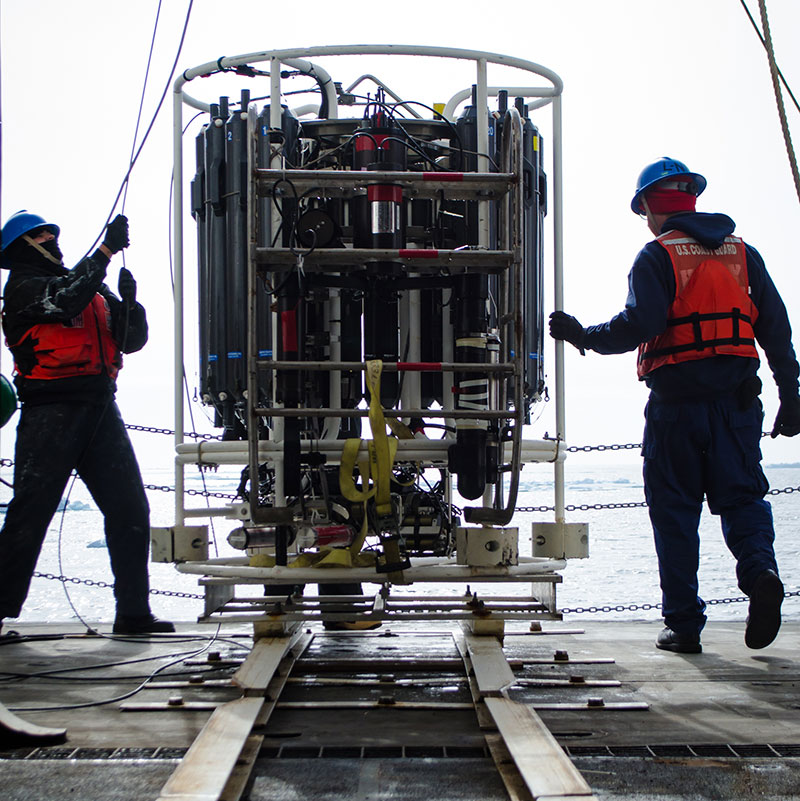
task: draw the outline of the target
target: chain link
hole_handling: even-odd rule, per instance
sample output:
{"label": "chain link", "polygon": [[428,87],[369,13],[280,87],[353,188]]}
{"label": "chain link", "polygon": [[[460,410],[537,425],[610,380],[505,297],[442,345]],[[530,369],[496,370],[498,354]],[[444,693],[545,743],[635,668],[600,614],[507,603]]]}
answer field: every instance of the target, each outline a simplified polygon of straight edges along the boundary
{"label": "chain link", "polygon": [[[100,588],[113,589],[113,584],[100,580],[82,579],[49,573],[42,573],[34,570],[33,577],[59,581],[65,584],[71,584],[82,585]],[[172,597],[198,599],[204,599],[205,595],[175,591],[152,589],[148,592],[153,595],[160,595]]]}
{"label": "chain link", "polygon": [[[563,607],[558,610],[563,614],[592,614],[631,611],[649,611],[661,609],[662,603],[647,603],[637,604],[627,604],[580,607]],[[708,605],[721,605],[746,602],[750,599],[746,596],[714,599],[704,601]],[[800,590],[785,592],[785,598],[800,596]]]}
{"label": "chain link", "polygon": [[[558,610],[564,614],[589,614],[634,611],[651,611],[661,609],[660,603],[625,604],[564,608]],[[565,505],[565,511],[613,510],[646,507],[646,501],[597,504]],[[34,571],[33,576],[67,583],[113,589],[113,583],[84,579]],[[642,443],[606,444],[578,446],[570,446],[565,450],[575,453],[580,452],[632,450],[642,448]],[[185,489],[186,495],[225,499],[237,499],[238,494],[191,489]],[[149,594],[201,600],[206,596],[199,594],[150,588]],[[126,424],[126,428],[130,430],[168,435],[174,435],[174,430],[154,427]],[[517,506],[515,511],[533,513],[554,512],[555,506]],[[706,600],[707,605],[740,603],[749,600],[747,596]],[[222,436],[188,432],[183,435],[189,439],[209,440],[221,440]],[[767,494],[772,496],[800,492],[800,486],[769,490]],[[175,488],[167,485],[144,484],[145,489],[166,492],[175,492]],[[13,459],[1,458],[0,467],[13,467]],[[786,592],[785,597],[800,597],[800,590]],[[771,432],[762,432],[762,437],[769,436]]]}
{"label": "chain link", "polygon": [[[211,498],[231,499],[235,499],[239,497],[236,493],[231,493],[214,492],[206,490],[199,490],[190,488],[184,490],[185,494],[191,496],[199,496]],[[144,488],[155,491],[168,492],[175,492],[175,488],[168,485],[164,485],[144,484]]]}
{"label": "chain link", "polygon": [[[620,443],[578,446],[568,446],[566,449],[567,452],[590,452],[597,451],[599,452],[640,449],[643,443],[631,443],[619,444]],[[771,431],[762,431],[761,438],[771,436]]]}
{"label": "chain link", "polygon": [[615,451],[637,449],[641,448],[642,443],[629,443],[625,444],[608,444],[577,446],[569,446],[566,448],[567,452]]}
{"label": "chain link", "polygon": [[[634,611],[651,611],[661,609],[661,603],[647,603],[637,604],[625,604],[581,607],[563,607],[558,610],[563,614],[589,614]],[[90,586],[100,588],[113,589],[113,584],[100,580],[85,579],[35,571],[32,576],[40,578],[78,585]],[[153,595],[159,595],[171,597],[203,600],[205,596],[200,594],[166,590],[151,589],[148,591]],[[721,605],[745,602],[750,599],[746,596],[714,599],[706,601],[706,605]],[[785,592],[785,598],[800,596],[800,590]]]}
{"label": "chain link", "polygon": [[[130,424],[125,424],[126,429],[136,431],[161,434],[166,435],[174,435],[175,431],[170,429]],[[193,432],[185,432],[184,437],[190,439],[211,440],[222,441],[222,435],[204,434]]]}
{"label": "chain link", "polygon": [[[602,504],[583,504],[577,505],[571,504],[564,507],[567,512],[580,511],[612,509],[621,509],[645,507],[647,502],[622,502]],[[548,512],[556,510],[554,506],[516,506],[514,511],[521,512]]]}
{"label": "chain link", "polygon": [[[636,508],[647,507],[645,500],[640,502],[624,502],[601,504],[583,504],[577,505],[571,504],[564,507],[566,511],[571,512],[575,511],[606,510]],[[516,506],[514,511],[521,512],[550,512],[555,510],[555,506]],[[796,492],[800,492],[800,486],[769,490],[767,494],[774,496],[782,494],[791,494]]]}

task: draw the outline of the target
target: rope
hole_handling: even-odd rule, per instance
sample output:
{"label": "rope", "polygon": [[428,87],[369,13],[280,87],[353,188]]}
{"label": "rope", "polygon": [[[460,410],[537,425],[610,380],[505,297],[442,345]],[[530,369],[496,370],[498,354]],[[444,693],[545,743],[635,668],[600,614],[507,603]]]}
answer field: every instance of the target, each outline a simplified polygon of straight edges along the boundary
{"label": "rope", "polygon": [[759,7],[764,35],[764,44],[767,52],[772,82],[785,144],[797,195],[800,201],[800,176],[789,129],[779,80],[778,69],[776,63],[766,7],[766,0],[759,0]]}
{"label": "rope", "polygon": [[[766,49],[766,44],[764,38],[747,5],[745,0],[739,0],[748,18],[762,45]],[[796,109],[800,112],[800,106],[791,88],[781,70],[776,63],[777,72],[786,91],[789,95]]]}

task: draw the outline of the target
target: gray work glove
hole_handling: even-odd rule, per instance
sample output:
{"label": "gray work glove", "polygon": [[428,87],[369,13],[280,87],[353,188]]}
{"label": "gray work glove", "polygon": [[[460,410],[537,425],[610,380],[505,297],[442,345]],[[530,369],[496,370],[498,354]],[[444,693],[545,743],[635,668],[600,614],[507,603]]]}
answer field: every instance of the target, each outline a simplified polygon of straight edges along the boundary
{"label": "gray work glove", "polygon": [[137,284],[130,271],[124,267],[120,269],[118,284],[118,293],[121,299],[130,306],[134,305],[136,301]]}
{"label": "gray work glove", "polygon": [[792,437],[800,433],[800,396],[795,396],[788,399],[784,399],[780,401],[779,409],[771,434],[771,438],[777,438],[778,435]]}
{"label": "gray work glove", "polygon": [[128,218],[123,215],[117,215],[107,227],[103,244],[113,254],[129,246]]}
{"label": "gray work glove", "polygon": [[574,317],[562,311],[555,311],[550,316],[549,320],[550,336],[557,340],[564,340],[575,346],[584,355],[585,353],[583,344],[585,335],[585,330],[578,320]]}

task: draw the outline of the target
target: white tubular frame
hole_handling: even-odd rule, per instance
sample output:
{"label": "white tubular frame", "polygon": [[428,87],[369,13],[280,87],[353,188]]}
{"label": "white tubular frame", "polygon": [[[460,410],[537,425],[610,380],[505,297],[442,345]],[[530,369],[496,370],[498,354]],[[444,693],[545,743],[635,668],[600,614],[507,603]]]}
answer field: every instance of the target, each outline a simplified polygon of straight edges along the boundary
{"label": "white tubular frame", "polygon": [[[187,509],[184,500],[184,464],[206,459],[210,462],[246,463],[246,443],[220,443],[184,444],[184,308],[183,220],[184,210],[183,183],[183,105],[209,112],[210,105],[187,94],[184,87],[196,77],[205,77],[240,66],[269,61],[272,100],[280,96],[280,66],[285,65],[317,79],[326,96],[331,120],[338,117],[337,95],[331,77],[323,68],[307,59],[313,57],[386,55],[436,57],[475,62],[478,109],[485,119],[487,112],[487,98],[506,88],[510,95],[534,99],[530,108],[552,105],[553,135],[551,184],[552,192],[554,303],[556,309],[563,308],[562,145],[562,81],[556,73],[534,62],[499,54],[466,49],[399,45],[326,46],[257,52],[211,61],[185,71],[174,81],[173,92],[174,199],[173,204],[174,256],[174,380],[176,525],[183,525],[187,518],[214,515],[213,510]],[[555,516],[556,523],[565,521],[563,460],[565,451],[564,345],[557,341],[555,353],[556,440],[523,441],[522,452],[531,461],[549,461],[554,464]],[[538,76],[549,82],[550,86],[487,86],[488,64],[512,67]],[[451,120],[458,105],[470,95],[470,89],[457,92],[446,105],[444,115]],[[271,443],[264,443],[264,458],[273,457]],[[431,450],[444,449],[446,443],[430,443]],[[271,108],[277,113],[281,103],[271,102]],[[482,141],[479,150],[486,153],[486,142]],[[486,136],[486,125],[478,129]]]}

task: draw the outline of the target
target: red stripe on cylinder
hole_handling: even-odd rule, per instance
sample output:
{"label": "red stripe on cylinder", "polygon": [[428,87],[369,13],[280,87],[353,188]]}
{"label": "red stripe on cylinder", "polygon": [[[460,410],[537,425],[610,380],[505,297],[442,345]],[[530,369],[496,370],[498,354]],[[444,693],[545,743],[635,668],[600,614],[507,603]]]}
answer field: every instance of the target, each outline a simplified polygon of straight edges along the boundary
{"label": "red stripe on cylinder", "polygon": [[442,368],[441,363],[429,362],[397,362],[397,369],[399,372],[406,371],[414,372],[431,371],[441,372]]}
{"label": "red stripe on cylinder", "polygon": [[423,181],[435,181],[458,182],[462,182],[464,179],[464,174],[459,172],[423,172]]}
{"label": "red stripe on cylinder", "polygon": [[281,312],[282,345],[285,352],[294,353],[298,353],[297,316],[295,310]]}
{"label": "red stripe on cylinder", "polygon": [[402,202],[402,187],[393,185],[371,185],[367,187],[367,195],[369,201],[388,201],[398,203]]}
{"label": "red stripe on cylinder", "polygon": [[399,258],[418,259],[432,259],[438,257],[439,251],[435,249],[399,249]]}

